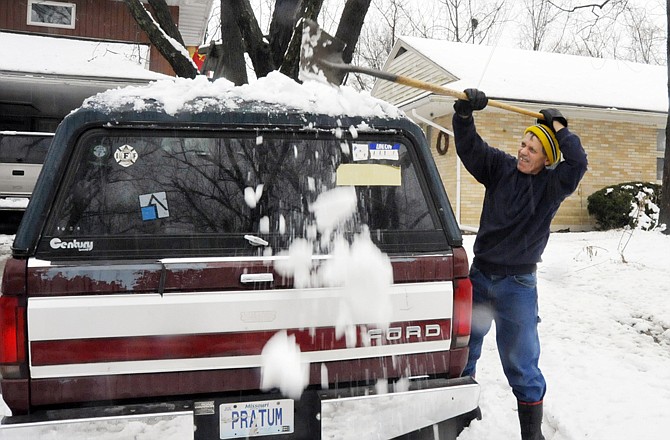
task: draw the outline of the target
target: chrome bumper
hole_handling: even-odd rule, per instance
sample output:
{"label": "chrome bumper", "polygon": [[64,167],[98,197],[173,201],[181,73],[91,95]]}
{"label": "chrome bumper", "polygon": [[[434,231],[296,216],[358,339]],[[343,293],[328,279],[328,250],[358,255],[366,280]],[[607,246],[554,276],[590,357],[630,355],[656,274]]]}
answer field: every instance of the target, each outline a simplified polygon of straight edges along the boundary
{"label": "chrome bumper", "polygon": [[[480,386],[471,378],[454,379],[424,379],[412,381],[406,390],[386,392],[379,387],[358,387],[335,390],[312,390],[304,393],[303,398],[295,404],[303,409],[301,423],[296,423],[295,434],[271,436],[272,438],[310,440],[319,438],[323,440],[370,439],[388,439],[467,414],[478,407]],[[215,411],[224,400],[215,399],[204,409],[193,401],[71,410],[56,410],[50,415],[48,411],[37,420],[31,416],[10,417],[0,424],[0,440],[18,440],[48,438],[52,440],[68,440],[86,438],[98,438],[103,433],[105,438],[131,438],[139,440],[170,439],[186,440],[219,438],[219,414]],[[267,395],[257,397],[268,399]]]}
{"label": "chrome bumper", "polygon": [[321,439],[390,439],[465,414],[477,408],[479,402],[480,386],[471,377],[451,380],[427,380],[411,385],[409,390],[382,394],[361,394],[359,390],[350,390],[346,394],[360,394],[347,396],[340,392],[321,393]]}
{"label": "chrome bumper", "polygon": [[[118,436],[119,439],[128,438],[148,440],[158,438],[193,440],[194,436],[193,423],[193,411],[180,411],[178,412],[89,418],[43,421],[0,425],[0,439],[5,440],[47,439],[60,440],[107,437],[113,435]],[[162,433],[165,437],[155,437]]]}

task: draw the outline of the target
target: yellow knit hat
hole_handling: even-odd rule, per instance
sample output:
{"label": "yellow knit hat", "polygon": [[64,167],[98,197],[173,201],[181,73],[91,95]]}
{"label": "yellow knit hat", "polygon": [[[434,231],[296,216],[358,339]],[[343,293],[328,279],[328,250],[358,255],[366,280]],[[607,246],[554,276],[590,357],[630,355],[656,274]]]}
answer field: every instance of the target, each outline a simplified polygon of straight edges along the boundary
{"label": "yellow knit hat", "polygon": [[561,160],[561,154],[559,144],[554,132],[547,125],[541,124],[537,124],[527,128],[524,133],[524,135],[529,132],[534,134],[539,139],[542,144],[549,162],[549,167]]}

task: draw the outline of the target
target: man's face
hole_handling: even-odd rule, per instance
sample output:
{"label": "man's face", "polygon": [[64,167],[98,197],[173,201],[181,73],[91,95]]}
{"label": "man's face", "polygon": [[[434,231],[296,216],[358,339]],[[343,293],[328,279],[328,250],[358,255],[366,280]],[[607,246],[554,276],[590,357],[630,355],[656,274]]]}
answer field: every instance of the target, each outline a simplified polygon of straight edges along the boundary
{"label": "man's face", "polygon": [[531,133],[526,133],[522,139],[520,147],[518,151],[517,169],[524,174],[537,175],[549,162],[543,147],[539,139]]}

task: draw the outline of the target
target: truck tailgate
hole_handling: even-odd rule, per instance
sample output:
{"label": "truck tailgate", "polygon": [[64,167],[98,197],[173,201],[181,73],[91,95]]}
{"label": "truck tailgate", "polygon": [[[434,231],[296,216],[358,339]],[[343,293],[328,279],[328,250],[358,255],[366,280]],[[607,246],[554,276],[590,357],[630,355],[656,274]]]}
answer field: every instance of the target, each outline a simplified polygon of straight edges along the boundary
{"label": "truck tailgate", "polygon": [[[177,262],[173,264],[117,265],[110,262],[69,271],[69,266],[33,260],[29,265],[28,331],[32,398],[33,404],[47,404],[51,401],[76,400],[85,394],[100,399],[116,398],[129,394],[136,397],[156,394],[139,374],[150,374],[164,393],[178,394],[258,388],[261,352],[265,344],[277,331],[284,330],[295,336],[304,360],[312,365],[310,383],[323,383],[322,366],[327,367],[331,383],[383,378],[390,374],[403,375],[444,373],[448,365],[453,307],[453,286],[448,255],[397,259],[393,264],[397,282],[390,289],[392,312],[388,329],[376,326],[374,310],[356,324],[356,341],[349,340],[337,333],[342,288],[291,288],[289,280],[281,279],[266,262],[258,267],[276,280],[273,290],[259,282],[249,287],[241,282],[240,264],[229,261]],[[431,282],[412,282],[413,277],[432,278]],[[66,387],[63,378],[72,379]]]}

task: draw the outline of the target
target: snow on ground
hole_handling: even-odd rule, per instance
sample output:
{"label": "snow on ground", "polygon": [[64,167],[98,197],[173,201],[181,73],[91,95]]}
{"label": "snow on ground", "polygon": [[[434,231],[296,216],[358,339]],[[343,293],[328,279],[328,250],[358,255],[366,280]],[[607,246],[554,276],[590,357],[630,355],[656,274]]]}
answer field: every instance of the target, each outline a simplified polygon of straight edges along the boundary
{"label": "snow on ground", "polygon": [[[659,440],[670,438],[670,301],[668,296],[670,283],[670,237],[657,232],[635,231],[631,233],[620,231],[552,234],[538,272],[542,352],[540,364],[549,386],[545,399],[544,433],[547,440],[604,439],[610,440],[637,439]],[[481,405],[483,420],[474,422],[458,440],[505,439],[519,438],[516,402],[506,382],[491,333],[486,339],[482,357],[478,365],[478,381],[482,387]],[[475,236],[467,236],[466,241],[470,250]]]}
{"label": "snow on ground", "polygon": [[[540,364],[549,385],[545,401],[544,433],[547,440],[605,439],[609,440],[630,439],[661,440],[670,438],[670,309],[668,294],[670,283],[670,237],[657,232],[635,231],[631,233],[620,231],[552,234],[538,273],[540,302],[542,354]],[[477,379],[483,389],[480,402],[483,417],[460,435],[459,440],[505,440],[519,438],[516,403],[503,375],[495,347],[493,330],[486,339]],[[137,437],[143,439],[164,438],[164,427],[158,426]],[[13,236],[0,236],[1,255],[7,255]],[[85,439],[91,431],[82,429],[80,434],[70,432],[68,439]],[[474,236],[465,236],[465,243],[470,256]]]}

